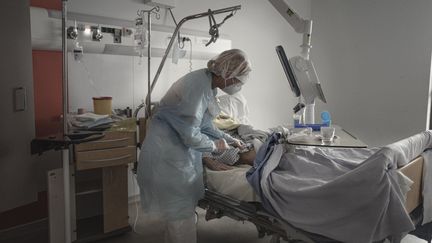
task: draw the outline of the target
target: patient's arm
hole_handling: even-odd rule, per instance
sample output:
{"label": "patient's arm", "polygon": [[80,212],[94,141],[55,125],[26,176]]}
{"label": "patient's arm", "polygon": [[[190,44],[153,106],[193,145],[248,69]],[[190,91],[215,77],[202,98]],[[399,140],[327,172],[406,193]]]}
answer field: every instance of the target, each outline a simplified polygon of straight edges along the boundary
{"label": "patient's arm", "polygon": [[251,150],[247,152],[241,153],[239,153],[239,157],[240,156],[238,163],[239,161],[239,164],[247,164],[252,166],[256,156],[256,153],[254,149]]}
{"label": "patient's arm", "polygon": [[233,169],[233,167],[225,164],[221,162],[215,160],[208,157],[203,157],[202,159],[205,165],[206,166],[210,169],[216,171],[222,171],[229,170]]}

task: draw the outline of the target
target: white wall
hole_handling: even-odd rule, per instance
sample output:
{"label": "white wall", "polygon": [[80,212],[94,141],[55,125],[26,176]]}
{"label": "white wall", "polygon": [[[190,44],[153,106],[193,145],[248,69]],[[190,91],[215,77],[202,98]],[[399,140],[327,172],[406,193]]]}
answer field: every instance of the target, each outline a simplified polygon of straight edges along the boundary
{"label": "white wall", "polygon": [[[241,4],[242,8],[236,15],[225,23],[220,30],[221,34],[228,35],[232,42],[232,47],[243,49],[249,56],[253,66],[253,70],[249,83],[244,87],[243,92],[249,103],[251,112],[250,119],[255,126],[263,129],[291,122],[292,107],[296,104],[296,100],[291,93],[274,49],[276,45],[282,44],[289,56],[298,54],[300,50],[301,36],[293,31],[269,2],[258,0],[226,0],[220,1],[202,0],[198,1],[190,0],[178,0],[176,8],[172,10],[178,21],[185,16],[207,11],[208,8],[214,9],[227,7]],[[124,76],[125,80],[135,79],[134,86],[130,83],[121,89],[124,98],[117,98],[122,107],[132,99],[124,96],[128,92],[135,97],[134,105],[136,106],[142,94],[146,93],[146,64],[139,67],[131,57],[92,55],[88,54],[86,63],[102,95],[109,95],[102,93],[106,85],[119,87],[124,84],[120,77]],[[140,9],[149,8],[133,0],[126,1],[104,0],[75,0],[70,2],[69,10],[74,12],[132,20],[136,17],[136,11]],[[70,89],[70,94],[73,99],[86,101],[86,106],[91,106],[90,98],[78,93],[85,89],[85,93],[92,89],[87,82],[88,78],[83,67],[71,61],[70,71],[71,75],[70,84],[74,86],[73,82],[83,84]],[[187,71],[187,63],[179,67],[174,67],[165,67],[154,93],[155,98],[160,97],[174,80]],[[298,0],[290,0],[290,4],[299,14],[305,17],[310,17],[310,1]],[[187,21],[182,27],[208,32],[208,18]],[[153,22],[160,24],[173,25],[171,18],[162,10],[161,20]],[[154,57],[151,70],[156,70],[160,59]],[[198,62],[193,68],[203,67],[206,62]],[[217,21],[221,21],[225,15],[216,16]]]}
{"label": "white wall", "polygon": [[[4,38],[0,47],[1,54],[0,61],[0,72],[2,79],[0,83],[0,96],[2,100],[0,107],[2,118],[0,122],[0,130],[2,135],[0,139],[0,213],[17,207],[31,203],[37,200],[38,192],[46,190],[46,171],[53,168],[61,162],[58,152],[48,152],[41,156],[31,155],[30,141],[35,138],[34,113],[33,101],[32,60],[30,30],[29,1],[21,0],[17,1],[0,1],[0,21],[5,24],[4,31],[9,33],[15,38]],[[20,86],[26,88],[27,107],[25,111],[15,111],[13,91]]]}
{"label": "white wall", "polygon": [[327,105],[317,105],[317,109],[327,109],[331,112],[334,122],[351,131],[370,146],[380,146],[416,133],[426,128],[426,123],[430,70],[431,63],[432,31],[430,25],[432,21],[432,2],[427,0],[408,1],[402,0],[329,0],[323,1],[317,0],[312,2],[312,13],[314,24],[312,39],[312,56],[328,101]]}
{"label": "white wall", "polygon": [[[292,109],[297,102],[291,92],[275,51],[275,45],[283,45],[288,56],[296,55],[300,52],[301,36],[293,31],[291,27],[267,1],[257,0],[223,0],[219,1],[203,0],[177,0],[177,7],[173,10],[178,22],[182,18],[189,15],[207,11],[208,8],[217,9],[241,4],[242,8],[236,15],[225,23],[220,30],[220,34],[227,35],[232,42],[232,47],[241,49],[248,53],[253,69],[249,82],[243,89],[243,93],[248,101],[250,109],[250,121],[255,127],[263,129],[292,122]],[[113,103],[114,108],[136,107],[147,94],[147,59],[143,58],[141,66],[137,57],[103,55],[99,54],[86,54],[82,63],[75,62],[69,55],[69,89],[71,110],[81,108],[92,109],[91,96],[114,96]],[[136,17],[136,10],[147,8],[133,0],[126,1],[106,0],[70,0],[69,11],[93,15],[132,20]],[[152,96],[156,100],[160,99],[169,87],[171,83],[188,71],[188,60],[180,59],[179,65],[175,65],[168,59]],[[310,18],[310,0],[290,0],[289,3],[298,13],[306,18]],[[208,32],[208,18],[203,18],[184,23],[183,27]],[[162,10],[161,20],[152,20],[158,24],[173,25],[171,18]],[[161,58],[152,58],[151,71],[153,78]],[[196,60],[192,63],[194,69],[205,67],[206,62]],[[138,193],[137,188],[132,186],[129,179],[129,195]],[[225,15],[216,16],[217,21],[221,21]]]}
{"label": "white wall", "polygon": [[[144,100],[147,93],[147,57],[143,57],[141,61],[139,57],[117,55],[95,54],[90,54],[86,53],[81,62],[76,62],[71,54],[69,56],[69,78],[70,110],[75,112],[79,108],[83,108],[89,111],[93,111],[92,97],[99,96],[109,96],[113,97],[113,108],[125,109],[127,107],[134,109]],[[178,64],[173,64],[169,58],[165,65],[157,85],[152,94],[152,100],[159,100],[172,83],[180,77],[189,72],[189,59],[180,59]],[[152,58],[151,67],[151,77],[153,78],[160,62],[162,58]],[[205,67],[206,62],[201,60],[192,60],[192,68],[197,69]]]}

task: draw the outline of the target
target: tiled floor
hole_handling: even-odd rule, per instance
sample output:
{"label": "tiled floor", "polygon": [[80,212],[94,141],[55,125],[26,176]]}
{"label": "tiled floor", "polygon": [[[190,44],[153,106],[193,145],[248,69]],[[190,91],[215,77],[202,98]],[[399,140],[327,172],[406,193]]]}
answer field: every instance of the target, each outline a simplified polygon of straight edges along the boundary
{"label": "tiled floor", "polygon": [[416,237],[411,235],[407,235],[402,241],[401,243],[424,243],[427,242]]}
{"label": "tiled floor", "polygon": [[[198,209],[199,219],[197,227],[198,235],[198,243],[214,243],[218,242],[229,243],[253,243],[270,242],[271,237],[265,237],[259,240],[257,236],[257,231],[254,225],[248,222],[240,222],[224,217],[223,218],[209,221],[205,221],[204,216],[205,212],[201,209]],[[144,243],[163,242],[162,231],[162,225],[156,221],[146,221],[141,212],[139,212],[139,216],[136,227],[136,232],[133,232],[124,236],[103,241],[105,243]],[[414,236],[408,235],[403,239],[402,243],[425,243],[426,241],[417,238]],[[130,211],[131,221],[132,226],[136,216],[136,211],[135,207],[131,207]]]}
{"label": "tiled floor", "polygon": [[[257,243],[270,242],[271,237],[265,237],[260,240],[257,236],[257,231],[253,223],[236,221],[226,217],[209,221],[205,221],[204,216],[204,211],[198,208],[199,219],[197,227],[198,235],[198,243],[214,243],[218,242],[229,243]],[[163,239],[162,235],[163,227],[161,223],[156,220],[150,220],[142,215],[138,207],[139,215],[135,229],[135,231],[116,237],[100,241],[102,243],[162,243]],[[49,243],[46,222],[45,220],[44,224],[39,224],[39,226],[23,232],[9,232],[5,235],[0,234],[0,243]],[[408,234],[401,243],[425,243],[426,241],[421,240]],[[133,203],[130,208],[130,223],[132,227],[136,218],[136,209]]]}
{"label": "tiled floor", "polygon": [[[198,237],[198,242],[203,243],[214,243],[218,242],[229,243],[255,243],[268,242],[270,241],[270,237],[259,239],[257,231],[254,225],[249,222],[240,222],[224,217],[224,218],[206,221],[204,217],[205,212],[201,209],[197,209],[198,215],[198,221],[197,227]],[[138,206],[139,216],[135,230],[136,231],[124,236],[103,241],[105,243],[118,243],[122,242],[133,243],[144,243],[163,242],[163,227],[161,223],[156,220],[147,220],[142,214]],[[132,227],[136,216],[136,211],[135,207],[131,207],[130,213],[131,223]]]}

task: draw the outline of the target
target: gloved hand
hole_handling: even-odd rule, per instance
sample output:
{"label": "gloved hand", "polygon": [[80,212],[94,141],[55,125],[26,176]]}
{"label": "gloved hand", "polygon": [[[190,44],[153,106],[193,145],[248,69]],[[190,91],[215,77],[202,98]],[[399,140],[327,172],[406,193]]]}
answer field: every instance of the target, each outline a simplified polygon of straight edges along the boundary
{"label": "gloved hand", "polygon": [[239,150],[243,150],[246,146],[246,144],[242,141],[238,139],[233,138],[232,145],[232,146],[241,149]]}
{"label": "gloved hand", "polygon": [[226,141],[225,139],[218,139],[220,140],[215,140],[214,143],[216,148],[215,151],[224,151],[228,149],[229,147],[229,146]]}

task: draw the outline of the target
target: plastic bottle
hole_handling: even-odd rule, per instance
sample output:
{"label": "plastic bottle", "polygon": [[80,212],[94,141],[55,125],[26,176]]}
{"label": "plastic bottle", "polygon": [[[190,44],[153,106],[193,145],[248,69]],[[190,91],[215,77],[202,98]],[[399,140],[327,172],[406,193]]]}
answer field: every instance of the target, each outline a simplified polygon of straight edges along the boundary
{"label": "plastic bottle", "polygon": [[294,114],[293,115],[293,119],[294,127],[296,127],[296,126],[301,124],[301,115],[296,113]]}
{"label": "plastic bottle", "polygon": [[128,106],[125,111],[126,115],[126,117],[130,118],[131,116],[132,118],[132,108],[131,110]]}
{"label": "plastic bottle", "polygon": [[321,111],[321,116],[322,124],[329,126],[331,126],[331,116],[329,112],[327,111],[323,111],[322,113]]}

